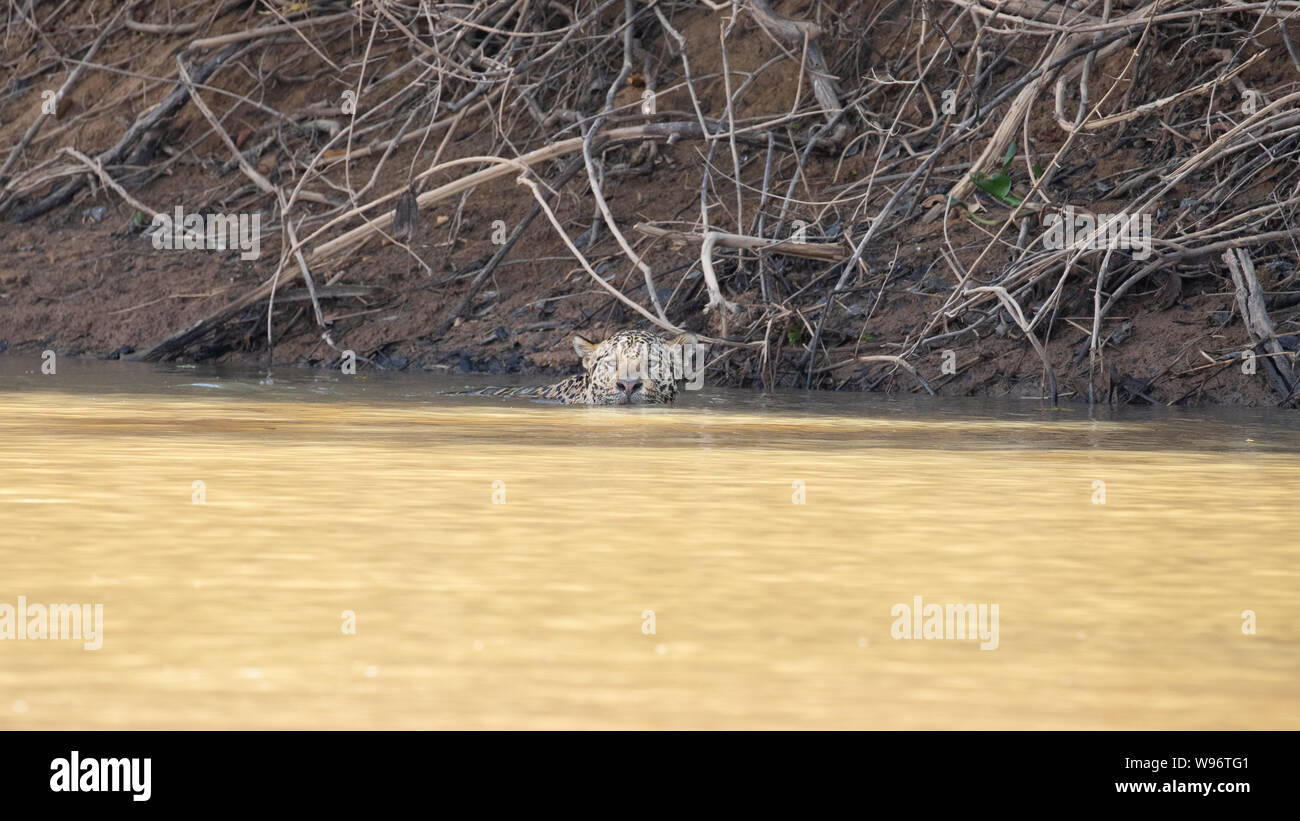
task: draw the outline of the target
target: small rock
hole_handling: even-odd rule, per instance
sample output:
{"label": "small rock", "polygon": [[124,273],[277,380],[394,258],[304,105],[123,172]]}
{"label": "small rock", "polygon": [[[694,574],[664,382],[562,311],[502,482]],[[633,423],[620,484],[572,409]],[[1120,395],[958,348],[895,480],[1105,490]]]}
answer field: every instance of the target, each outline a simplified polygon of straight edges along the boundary
{"label": "small rock", "polygon": [[1110,337],[1110,342],[1115,345],[1118,345],[1125,341],[1132,333],[1133,329],[1133,325],[1132,321],[1126,321],[1113,331]]}

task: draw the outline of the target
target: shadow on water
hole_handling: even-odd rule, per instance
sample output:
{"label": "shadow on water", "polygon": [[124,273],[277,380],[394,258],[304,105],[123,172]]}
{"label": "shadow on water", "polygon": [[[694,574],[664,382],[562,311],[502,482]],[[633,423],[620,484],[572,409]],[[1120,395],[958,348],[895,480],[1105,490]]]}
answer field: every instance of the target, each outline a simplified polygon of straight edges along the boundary
{"label": "shadow on water", "polygon": [[[276,368],[274,376],[249,368],[71,360],[60,361],[56,376],[43,375],[35,364],[0,355],[0,391],[64,393],[111,401],[116,397],[163,397],[172,402],[248,403],[267,406],[297,403],[367,411],[354,414],[355,432],[396,433],[422,416],[432,420],[478,417],[471,429],[486,424],[528,429],[528,441],[539,445],[555,434],[559,444],[605,446],[642,443],[648,429],[665,444],[688,446],[847,447],[1168,450],[1255,452],[1300,452],[1300,427],[1293,412],[1267,408],[1111,406],[1064,403],[1054,410],[1042,398],[992,399],[791,391],[773,393],[728,389],[683,391],[673,408],[573,408],[525,399],[454,395],[456,391],[491,385],[531,384],[518,378],[372,371],[353,375],[297,368]],[[600,439],[583,440],[566,435],[574,430],[601,433]]]}

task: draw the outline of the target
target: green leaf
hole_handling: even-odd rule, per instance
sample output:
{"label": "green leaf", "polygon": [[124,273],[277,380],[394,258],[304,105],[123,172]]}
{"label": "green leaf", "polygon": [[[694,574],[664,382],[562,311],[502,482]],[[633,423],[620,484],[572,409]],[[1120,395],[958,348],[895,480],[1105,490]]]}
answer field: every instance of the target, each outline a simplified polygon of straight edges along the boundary
{"label": "green leaf", "polygon": [[1015,206],[1021,203],[1022,199],[1011,194],[1011,179],[1008,173],[1004,170],[995,177],[989,178],[976,174],[971,174],[971,179],[974,185],[1004,203]]}
{"label": "green leaf", "polygon": [[1038,179],[1042,177],[1044,172],[1043,167],[1039,164],[1035,163],[1032,167],[1032,174],[1034,179]]}
{"label": "green leaf", "polygon": [[1000,220],[994,219],[987,219],[980,217],[968,208],[963,205],[963,207],[969,217],[979,223],[986,226],[993,226],[999,224]]}
{"label": "green leaf", "polygon": [[950,197],[949,200],[950,204],[961,209],[973,220],[983,225],[990,226],[998,224],[999,220],[993,219],[985,219],[978,216],[974,213],[966,203],[957,200]]}
{"label": "green leaf", "polygon": [[1017,147],[1018,146],[1013,140],[1008,147],[1000,167],[1004,170],[1009,166],[1015,155]]}
{"label": "green leaf", "polygon": [[990,178],[977,174],[972,174],[972,182],[981,190],[999,199],[1003,197],[1009,192],[1011,181],[1009,176],[1004,172],[995,177]]}

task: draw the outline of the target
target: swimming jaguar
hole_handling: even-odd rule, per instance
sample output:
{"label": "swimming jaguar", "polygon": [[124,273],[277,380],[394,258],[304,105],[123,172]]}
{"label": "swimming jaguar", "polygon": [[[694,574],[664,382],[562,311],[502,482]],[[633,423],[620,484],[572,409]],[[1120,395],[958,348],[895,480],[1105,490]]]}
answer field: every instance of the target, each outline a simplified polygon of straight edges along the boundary
{"label": "swimming jaguar", "polygon": [[573,348],[582,360],[584,372],[548,386],[490,387],[465,392],[473,395],[514,396],[555,401],[564,404],[606,405],[641,404],[669,404],[677,397],[677,379],[694,376],[689,372],[701,365],[698,342],[693,334],[683,333],[669,339],[638,330],[625,330],[617,332],[598,344],[578,335],[573,336]]}

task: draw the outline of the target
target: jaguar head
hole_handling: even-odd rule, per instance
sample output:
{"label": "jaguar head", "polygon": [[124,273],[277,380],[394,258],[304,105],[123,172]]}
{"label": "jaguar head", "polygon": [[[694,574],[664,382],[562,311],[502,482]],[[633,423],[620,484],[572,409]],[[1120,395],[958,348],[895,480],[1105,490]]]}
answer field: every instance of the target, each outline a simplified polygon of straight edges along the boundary
{"label": "jaguar head", "polygon": [[621,331],[596,344],[579,335],[574,335],[574,349],[582,359],[585,372],[587,403],[599,405],[645,404],[668,404],[675,400],[677,390],[677,380],[690,375],[685,372],[697,366],[697,339],[687,332],[667,340],[643,331]]}

